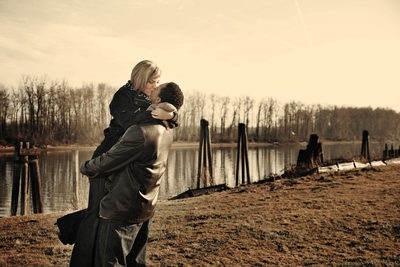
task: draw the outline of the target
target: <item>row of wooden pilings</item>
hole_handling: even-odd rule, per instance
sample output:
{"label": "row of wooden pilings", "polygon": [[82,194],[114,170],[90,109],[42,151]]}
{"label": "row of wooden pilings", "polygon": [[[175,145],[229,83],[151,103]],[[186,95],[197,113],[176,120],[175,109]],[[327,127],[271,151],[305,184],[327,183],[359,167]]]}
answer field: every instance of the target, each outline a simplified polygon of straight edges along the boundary
{"label": "row of wooden pilings", "polygon": [[[200,141],[199,146],[198,165],[197,184],[197,188],[201,188],[201,178],[203,173],[204,180],[204,184],[207,184],[207,177],[209,177],[208,181],[210,185],[214,185],[213,178],[212,155],[210,135],[209,134],[209,124],[207,120],[201,119],[200,126]],[[246,126],[244,123],[239,123],[238,132],[237,150],[236,169],[236,187],[240,184],[250,183],[250,176],[248,154],[248,142]],[[241,179],[241,183],[239,177],[241,172]]]}
{"label": "row of wooden pilings", "polygon": [[[13,180],[11,202],[11,216],[17,215],[19,200],[20,202],[20,215],[25,215],[29,213],[30,207],[30,201],[32,198],[33,213],[43,213],[43,207],[42,190],[38,156],[41,150],[31,147],[29,142],[23,142],[16,143],[14,154],[15,154]],[[207,177],[209,184],[214,185],[213,177],[212,154],[208,123],[206,120],[202,119],[200,123],[200,139],[198,163],[198,175],[197,188],[201,188],[201,176],[204,176],[204,183],[207,184]],[[248,156],[247,134],[245,124],[240,123],[238,133],[238,148],[236,172],[236,186],[239,186],[240,167],[242,167],[241,171],[242,175],[241,183],[250,183],[250,176]],[[79,173],[79,168],[77,163],[75,171],[77,176]],[[75,180],[75,190],[78,191],[78,182]],[[74,161],[78,162],[77,157]],[[74,202],[78,202],[77,198]]]}
{"label": "row of wooden pilings", "polygon": [[[32,197],[33,213],[43,213],[43,205],[41,181],[38,156],[41,152],[35,148],[31,148],[29,142],[18,142],[15,148],[14,173],[13,178],[11,202],[11,216],[17,215],[18,205],[20,199],[20,215],[25,215],[29,213],[30,193]],[[204,183],[207,184],[207,177],[209,184],[214,185],[213,176],[212,155],[210,135],[209,134],[208,121],[202,119],[200,123],[200,138],[198,164],[198,175],[197,188],[201,188],[201,176],[204,175]],[[240,123],[238,130],[236,177],[236,187],[240,184],[239,174],[241,173],[241,184],[250,183],[250,176],[248,154],[247,133],[245,124]]]}
{"label": "row of wooden pilings", "polygon": [[[322,144],[318,140],[319,136],[313,133],[310,137],[309,142],[306,148],[299,150],[296,167],[297,173],[302,173],[323,165],[324,159],[322,148]],[[200,188],[201,178],[202,172],[204,175],[205,184],[207,184],[207,170],[210,178],[209,181],[211,185],[213,185],[212,166],[210,139],[207,120],[201,119],[200,138],[198,169],[198,177],[197,188]],[[240,184],[250,183],[250,176],[248,154],[248,142],[246,125],[242,123],[239,123],[238,132],[237,150],[236,171],[236,187]],[[369,141],[369,132],[365,129],[362,133],[362,140],[360,158],[361,161],[371,161]],[[395,150],[392,145],[390,151],[386,143],[383,153],[383,160],[398,157],[400,154],[400,146],[399,150]],[[239,179],[240,172],[242,180]]]}
{"label": "row of wooden pilings", "polygon": [[[322,144],[318,142],[318,135],[312,134],[310,137],[309,142],[306,148],[299,151],[296,167],[296,170],[298,174],[306,173],[314,169],[319,166],[323,166],[324,160],[322,149]],[[361,151],[359,159],[361,161],[371,163],[370,149],[369,142],[369,132],[365,129],[362,134],[362,138]],[[387,144],[385,144],[385,150],[383,151],[382,160],[385,160],[400,157],[400,146],[398,150],[393,148],[392,144],[390,151]]]}
{"label": "row of wooden pilings", "polygon": [[[307,145],[306,149],[299,150],[296,166],[296,173],[301,175],[307,173],[312,170],[324,164],[324,158],[322,148],[322,143],[318,142],[318,135],[312,134]],[[369,136],[368,131],[364,130],[362,134],[362,142],[361,147],[360,160],[370,162]]]}
{"label": "row of wooden pilings", "polygon": [[[32,209],[34,213],[43,213],[43,206],[42,187],[38,155],[41,153],[39,149],[31,147],[31,143],[23,141],[16,144],[14,154],[15,155],[13,177],[11,201],[11,208],[10,215],[13,216],[17,215],[18,207],[19,205],[19,214],[24,215],[28,214],[31,208],[29,203],[32,199]],[[74,193],[73,205],[74,209],[78,209],[79,197],[79,184],[78,177],[80,177],[79,164],[79,154],[76,150],[74,154],[75,168],[74,172],[76,177],[73,181],[73,187]]]}
{"label": "row of wooden pilings", "polygon": [[[200,188],[202,173],[205,181],[204,183],[207,184],[207,173],[209,177],[209,183],[213,185],[211,148],[210,143],[210,139],[207,120],[201,119],[200,135],[199,158],[198,165],[197,188]],[[324,158],[322,149],[322,145],[318,140],[319,136],[313,133],[310,137],[309,142],[306,148],[299,150],[296,167],[296,171],[300,174],[307,172],[319,166],[322,166],[324,162]],[[248,142],[246,125],[240,122],[238,130],[237,152],[236,169],[236,187],[240,184],[250,183],[250,176],[248,154]],[[360,158],[361,161],[371,161],[369,141],[369,132],[365,129],[362,134],[362,140]],[[393,144],[390,151],[386,145],[383,154],[383,160],[396,157],[400,154],[400,146],[398,150],[393,150]],[[241,182],[239,178],[241,172]]]}
{"label": "row of wooden pilings", "polygon": [[[18,200],[20,197],[20,214],[23,215],[27,214],[29,209],[30,193],[32,194],[33,213],[42,213],[43,209],[42,190],[38,159],[39,149],[31,148],[29,142],[19,142],[15,147],[14,173],[13,178],[11,208],[11,216],[15,216],[18,208]],[[200,133],[197,180],[197,188],[201,188],[201,179],[203,175],[204,184],[214,185],[213,172],[211,142],[209,132],[209,124],[207,120],[202,119],[200,123]],[[248,142],[246,124],[239,123],[238,131],[235,185],[250,183],[250,175],[248,153]],[[308,170],[322,165],[324,161],[321,143],[318,142],[318,135],[312,134],[306,149],[299,151],[296,168],[298,170]],[[360,159],[370,161],[369,138],[369,132],[364,129],[363,134]],[[383,153],[383,159],[388,159],[400,156],[400,150],[393,149],[393,144],[390,151],[386,143]],[[75,172],[79,173],[79,169],[77,164]],[[76,181],[76,188],[78,184]]]}
{"label": "row of wooden pilings", "polygon": [[399,149],[394,149],[393,143],[391,146],[391,149],[388,149],[388,144],[385,144],[385,149],[382,156],[383,160],[387,159],[396,158],[400,156],[400,147],[399,145]]}

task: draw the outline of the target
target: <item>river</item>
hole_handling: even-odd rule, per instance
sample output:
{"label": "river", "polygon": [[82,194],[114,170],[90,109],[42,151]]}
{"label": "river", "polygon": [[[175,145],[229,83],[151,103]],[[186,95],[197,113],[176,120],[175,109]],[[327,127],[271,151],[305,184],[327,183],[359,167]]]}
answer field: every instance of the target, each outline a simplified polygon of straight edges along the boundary
{"label": "river", "polygon": [[[83,208],[87,206],[87,198],[89,186],[88,179],[77,172],[77,168],[86,160],[91,157],[93,150],[52,151],[42,152],[39,156],[39,163],[42,182],[42,188],[44,208],[44,213],[63,211]],[[197,188],[198,154],[198,148],[177,148],[170,151],[166,170],[161,184],[160,199],[164,200],[183,192],[190,188]],[[306,147],[299,145],[281,145],[277,146],[249,147],[250,182],[255,182],[275,174],[282,174],[284,169],[296,163],[298,151]],[[212,149],[213,179],[214,184],[226,184],[231,187],[235,186],[236,156],[236,147],[216,147]],[[13,177],[14,155],[0,155],[0,217],[6,217],[10,215],[12,181]],[[359,155],[361,148],[361,143],[352,143],[348,144],[323,144],[324,160],[340,158],[350,159]],[[371,143],[371,156],[379,156],[384,147]],[[202,187],[210,185],[210,181],[203,178],[200,183]]]}

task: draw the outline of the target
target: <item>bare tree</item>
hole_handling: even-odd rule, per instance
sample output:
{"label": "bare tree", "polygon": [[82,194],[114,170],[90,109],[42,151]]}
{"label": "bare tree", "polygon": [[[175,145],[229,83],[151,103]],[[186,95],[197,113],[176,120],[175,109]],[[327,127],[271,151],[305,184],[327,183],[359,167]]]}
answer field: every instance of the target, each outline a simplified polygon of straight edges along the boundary
{"label": "bare tree", "polygon": [[241,99],[243,99],[243,105],[244,117],[243,115],[244,121],[247,127],[250,127],[250,122],[249,117],[251,117],[251,113],[253,109],[254,105],[254,99],[253,99],[248,96],[245,97]]}
{"label": "bare tree", "polygon": [[45,103],[46,80],[47,79],[43,78],[42,79],[38,79],[36,83],[35,88],[34,98],[36,102],[35,105],[36,106],[35,115],[36,126],[33,128],[37,130],[35,131],[41,135],[42,135],[44,130],[43,127],[43,110]]}
{"label": "bare tree", "polygon": [[7,119],[9,104],[9,95],[5,87],[1,84],[0,85],[0,139],[2,139],[5,137],[7,128]]}
{"label": "bare tree", "polygon": [[214,137],[215,135],[215,129],[214,131],[215,122],[214,117],[215,119],[215,113],[216,107],[218,103],[218,99],[216,95],[215,94],[211,94],[210,96],[211,110],[211,137]]}
{"label": "bare tree", "polygon": [[11,124],[13,124],[13,129],[11,133],[11,135],[17,137],[18,135],[18,124],[19,126],[18,114],[20,110],[21,106],[21,100],[19,96],[19,91],[13,90],[12,89],[11,98],[11,102],[10,100],[11,106],[11,113],[12,111],[11,120]]}
{"label": "bare tree", "polygon": [[[211,132],[214,140],[225,141],[234,141],[238,122],[245,122],[249,129],[255,126],[255,132],[249,132],[249,136],[255,136],[257,141],[283,141],[294,140],[298,141],[307,140],[311,133],[316,133],[324,139],[333,140],[355,140],[360,139],[362,130],[367,129],[375,140],[395,140],[400,138],[400,114],[390,109],[381,109],[311,105],[294,101],[281,105],[273,98],[263,99],[258,103],[254,111],[255,101],[251,97],[245,96],[239,98],[221,97],[214,94],[208,95],[198,92],[185,94],[185,103],[179,112],[179,120],[180,126],[174,132],[175,140],[197,141],[199,136],[199,124],[201,117],[211,121]],[[66,81],[59,82],[33,76],[22,76],[20,86],[15,90],[10,90],[0,83],[0,139],[24,138],[29,137],[37,141],[51,143],[89,143],[94,144],[100,142],[103,136],[102,131],[107,125],[111,117],[108,111],[107,106],[115,90],[103,83],[95,85],[91,84],[76,88],[70,87]]]}
{"label": "bare tree", "polygon": [[222,97],[221,100],[221,110],[220,108],[221,120],[220,124],[221,130],[220,129],[221,135],[222,136],[220,137],[225,138],[225,125],[227,120],[227,116],[229,111],[230,98],[228,97]]}
{"label": "bare tree", "polygon": [[96,116],[98,124],[101,126],[105,126],[106,125],[105,121],[107,117],[106,114],[106,84],[102,83],[99,83],[97,87],[97,100],[96,100],[98,112],[98,116]]}
{"label": "bare tree", "polygon": [[[258,106],[256,120],[256,141],[259,141],[260,139],[260,126],[262,118],[261,115],[262,115],[263,103],[266,100],[262,99],[259,103]],[[264,119],[265,121],[265,118]]]}
{"label": "bare tree", "polygon": [[35,77],[23,75],[21,81],[22,79],[22,88],[24,91],[27,98],[28,112],[29,123],[28,128],[29,126],[30,136],[32,137],[35,131],[35,115],[34,117],[35,111],[35,97],[34,93],[36,80],[37,78]]}

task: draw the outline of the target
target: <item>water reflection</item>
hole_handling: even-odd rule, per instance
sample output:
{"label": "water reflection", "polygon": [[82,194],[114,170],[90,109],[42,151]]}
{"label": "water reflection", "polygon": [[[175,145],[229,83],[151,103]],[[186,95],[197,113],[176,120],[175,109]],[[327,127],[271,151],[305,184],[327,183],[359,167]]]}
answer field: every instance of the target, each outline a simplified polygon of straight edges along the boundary
{"label": "water reflection", "polygon": [[[91,157],[93,150],[84,150],[82,151],[44,152],[39,156],[40,170],[42,181],[43,200],[45,213],[83,208],[87,206],[87,198],[89,187],[88,179],[79,173],[79,167],[83,162]],[[160,199],[166,199],[181,193],[188,189],[197,187],[198,156],[198,149],[172,149],[169,155],[166,172],[162,181],[160,193]],[[250,178],[251,182],[256,182],[272,174],[281,174],[286,166],[295,165],[299,149],[305,147],[298,145],[285,146],[250,147],[248,152],[249,160]],[[231,187],[235,186],[236,158],[236,147],[212,148],[213,176],[215,184],[226,184]],[[0,217],[9,216],[10,210],[14,160],[12,155],[0,156]],[[359,154],[361,145],[357,144],[336,144],[323,146],[324,156],[326,160],[333,158],[350,158]],[[372,154],[380,155],[382,145],[371,145]],[[201,186],[210,184],[202,181]]]}

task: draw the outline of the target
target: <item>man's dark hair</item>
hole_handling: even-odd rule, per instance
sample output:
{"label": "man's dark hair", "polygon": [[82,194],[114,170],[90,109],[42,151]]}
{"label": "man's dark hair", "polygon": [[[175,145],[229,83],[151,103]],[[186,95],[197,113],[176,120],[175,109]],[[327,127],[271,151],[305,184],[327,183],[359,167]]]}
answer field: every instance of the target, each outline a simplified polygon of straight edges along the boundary
{"label": "man's dark hair", "polygon": [[176,109],[180,109],[180,108],[183,104],[184,100],[184,96],[180,88],[177,84],[173,82],[170,82],[160,91],[159,96],[160,97],[162,102],[168,102],[176,107]]}

